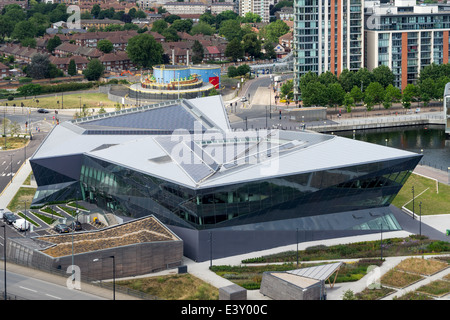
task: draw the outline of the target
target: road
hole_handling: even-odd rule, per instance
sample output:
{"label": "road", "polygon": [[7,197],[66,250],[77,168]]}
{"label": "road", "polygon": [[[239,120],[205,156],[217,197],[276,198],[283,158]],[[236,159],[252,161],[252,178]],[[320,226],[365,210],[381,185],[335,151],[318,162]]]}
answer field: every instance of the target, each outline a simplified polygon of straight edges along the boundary
{"label": "road", "polygon": [[[76,289],[70,289],[67,287],[48,282],[38,279],[12,272],[7,270],[7,294],[12,297],[16,296],[21,299],[32,300],[103,300],[102,298]],[[0,291],[4,291],[4,275],[2,270],[2,276],[0,280]]]}
{"label": "road", "polygon": [[[241,97],[245,97],[249,100],[245,102],[238,101],[236,105],[232,105],[231,110],[229,105],[226,105],[227,109],[244,121],[247,116],[247,119],[251,119],[265,117],[266,109],[272,110],[272,117],[275,113],[275,108],[270,108],[271,100],[273,104],[275,95],[273,89],[269,90],[269,86],[271,85],[271,80],[269,76],[262,76],[251,81],[248,87],[242,92]],[[281,75],[282,80],[292,79],[293,75],[291,72],[287,74]]]}

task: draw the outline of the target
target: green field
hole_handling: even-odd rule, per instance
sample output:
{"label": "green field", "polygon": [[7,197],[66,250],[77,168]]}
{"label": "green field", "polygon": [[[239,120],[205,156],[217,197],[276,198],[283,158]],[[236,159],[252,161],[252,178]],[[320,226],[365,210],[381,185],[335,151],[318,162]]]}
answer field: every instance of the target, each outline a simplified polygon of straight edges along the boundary
{"label": "green field", "polygon": [[411,174],[407,181],[394,200],[392,204],[399,208],[408,203],[405,207],[412,211],[413,209],[412,194],[412,188],[414,185],[414,212],[419,215],[420,212],[419,202],[422,202],[421,209],[421,215],[450,214],[450,186],[442,183],[436,184],[436,180],[429,179],[415,174]]}
{"label": "green field", "polygon": [[80,109],[80,103],[81,101],[81,106],[86,105],[87,108],[99,108],[103,106],[105,108],[114,108],[115,102],[109,100],[107,94],[99,93],[65,94],[62,97],[61,92],[50,97],[40,97],[36,99],[39,100],[39,103],[30,98],[26,99],[17,99],[8,102],[8,106],[14,104],[19,107],[23,101],[25,107],[43,108],[50,109],[61,109],[63,105],[64,109]]}

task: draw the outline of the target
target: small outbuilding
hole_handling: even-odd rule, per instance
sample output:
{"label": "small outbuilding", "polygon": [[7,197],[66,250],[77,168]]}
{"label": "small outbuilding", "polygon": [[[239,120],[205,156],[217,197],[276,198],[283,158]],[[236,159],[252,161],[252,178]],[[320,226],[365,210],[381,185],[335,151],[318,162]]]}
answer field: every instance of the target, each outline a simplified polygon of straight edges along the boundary
{"label": "small outbuilding", "polygon": [[[325,281],[328,280],[332,288],[336,279],[339,269],[343,263],[341,262],[299,269],[283,272],[264,272],[260,288],[260,293],[275,300],[321,300],[326,299],[325,286]],[[333,283],[331,283],[330,278],[335,273]]]}

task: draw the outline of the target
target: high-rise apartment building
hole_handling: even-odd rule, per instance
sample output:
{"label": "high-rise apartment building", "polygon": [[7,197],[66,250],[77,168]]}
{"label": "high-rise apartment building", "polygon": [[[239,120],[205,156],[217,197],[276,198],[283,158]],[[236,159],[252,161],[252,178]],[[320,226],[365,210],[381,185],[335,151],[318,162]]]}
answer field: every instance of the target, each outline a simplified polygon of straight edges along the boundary
{"label": "high-rise apartment building", "polygon": [[319,74],[328,71],[338,75],[345,69],[356,71],[363,66],[364,59],[363,55],[364,41],[363,33],[364,11],[363,0],[294,0],[294,46],[295,50],[294,63],[294,79],[297,89],[299,77],[310,71]]}
{"label": "high-rise apartment building", "polygon": [[424,67],[433,63],[438,64],[444,64],[449,62],[450,5],[444,4],[423,4],[417,5],[415,0],[397,0],[390,4],[384,4],[377,1],[365,2],[365,45],[366,57],[365,66],[370,70],[382,65],[388,66],[393,72],[395,76],[395,86],[402,89],[409,83],[417,83],[420,71]]}
{"label": "high-rise apartment building", "polygon": [[244,17],[246,13],[250,12],[256,14],[258,14],[261,18],[262,22],[269,22],[270,18],[270,5],[274,5],[274,0],[240,0],[239,3],[239,15]]}

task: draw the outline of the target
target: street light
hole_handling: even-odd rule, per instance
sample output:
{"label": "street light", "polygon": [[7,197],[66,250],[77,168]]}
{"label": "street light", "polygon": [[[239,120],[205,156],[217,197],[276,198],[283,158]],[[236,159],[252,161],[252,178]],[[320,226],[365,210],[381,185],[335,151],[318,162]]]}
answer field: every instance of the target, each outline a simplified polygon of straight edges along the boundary
{"label": "street light", "polygon": [[414,198],[415,200],[414,193],[414,186],[412,186],[412,193],[413,197],[412,202],[413,204],[412,217],[414,220]]}
{"label": "street light", "polygon": [[419,206],[420,212],[419,219],[420,217],[419,224],[419,234],[421,237],[421,209],[422,203],[420,200]]}
{"label": "street light", "polygon": [[102,260],[106,258],[112,258],[113,262],[113,300],[115,300],[115,256],[114,255],[107,257],[103,258],[99,258],[93,259],[93,262],[98,262],[96,261]]}
{"label": "street light", "polygon": [[1,227],[5,228],[4,229],[4,245],[3,243],[4,249],[4,300],[7,300],[7,292],[6,275],[6,223],[4,223]]}

